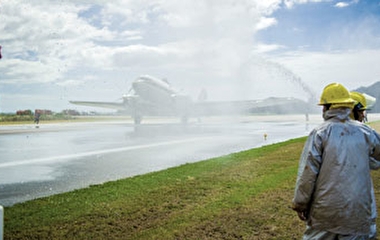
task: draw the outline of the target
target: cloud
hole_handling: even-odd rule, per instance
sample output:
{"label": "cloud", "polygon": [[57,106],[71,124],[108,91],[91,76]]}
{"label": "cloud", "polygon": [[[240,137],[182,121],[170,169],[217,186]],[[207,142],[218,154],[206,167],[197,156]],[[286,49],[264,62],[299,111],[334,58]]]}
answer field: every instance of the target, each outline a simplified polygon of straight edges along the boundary
{"label": "cloud", "polygon": [[334,5],[335,7],[339,8],[343,8],[348,7],[354,4],[358,4],[360,0],[352,0],[348,2],[339,2]]}
{"label": "cloud", "polygon": [[277,20],[274,18],[272,18],[262,17],[256,26],[256,30],[260,30],[265,29],[269,27],[277,24]]}
{"label": "cloud", "polygon": [[255,48],[254,52],[260,53],[264,53],[271,52],[285,48],[285,47],[280,45],[274,44],[266,44],[258,43]]}
{"label": "cloud", "polygon": [[65,80],[61,82],[58,82],[57,85],[67,87],[80,86],[84,84],[83,82],[77,80],[73,80],[73,79],[71,80]]}
{"label": "cloud", "polygon": [[[63,72],[79,64],[88,63],[92,52],[96,51],[96,46],[92,43],[95,39],[108,38],[113,34],[105,29],[97,29],[89,25],[77,15],[84,7],[71,4],[49,4],[45,2],[33,5],[27,3],[14,1],[10,2],[5,1],[1,7],[3,18],[2,24],[5,33],[2,37],[2,43],[5,54],[4,64],[13,67],[12,72],[25,72],[19,76],[19,80],[24,81],[54,81],[62,77]],[[33,55],[32,59],[27,56],[28,52]],[[25,75],[32,78],[27,79],[22,79]],[[12,59],[19,59],[17,62]],[[94,65],[98,61],[93,61]]]}
{"label": "cloud", "polygon": [[[115,95],[121,95],[127,91],[131,80],[142,74],[148,74],[168,79],[176,87],[188,90],[195,97],[203,87],[208,88],[209,98],[225,100],[244,98],[248,99],[279,95],[295,96],[300,90],[299,84],[288,84],[298,77],[311,84],[317,84],[315,78],[318,72],[304,63],[309,63],[337,74],[334,69],[339,69],[344,72],[344,67],[339,67],[338,59],[344,61],[340,56],[345,56],[354,62],[346,50],[354,49],[358,52],[368,50],[367,54],[378,54],[369,50],[380,48],[376,30],[378,20],[369,17],[361,22],[349,23],[341,29],[347,28],[346,32],[326,34],[329,38],[325,47],[326,52],[321,54],[306,52],[305,43],[293,47],[281,41],[285,37],[273,30],[283,25],[284,20],[274,13],[278,11],[291,11],[292,7],[298,4],[316,3],[321,1],[293,0],[253,0],[222,0],[218,1],[188,0],[179,1],[164,0],[114,1],[53,1],[43,0],[36,2],[13,0],[5,0],[0,3],[0,12],[3,18],[0,22],[2,51],[3,57],[0,61],[0,95],[8,95],[17,88],[20,95],[29,95],[29,103],[36,97],[35,92],[15,87],[22,85],[30,88],[47,88],[42,94],[47,94],[46,98],[53,99],[55,93],[58,100],[55,108],[69,108],[68,101],[79,96],[89,100],[106,99],[116,99]],[[274,31],[270,39],[258,39],[257,34],[264,31]],[[297,33],[304,33],[309,26],[302,28],[295,24],[288,29],[298,29]],[[315,61],[315,58],[325,63],[333,61],[336,68],[331,68]],[[306,21],[302,14],[300,19],[294,17],[291,21]],[[339,53],[331,54],[337,46],[342,46]],[[1,106],[11,106],[2,98]],[[328,72],[321,71],[327,79]],[[373,75],[367,75],[367,79],[373,79]],[[353,63],[348,65],[354,71]],[[352,72],[353,77],[359,75]],[[20,106],[26,103],[22,100]]]}
{"label": "cloud", "polygon": [[335,7],[340,8],[348,7],[350,4],[346,2],[339,2],[335,4]]}
{"label": "cloud", "polygon": [[[305,4],[309,2],[318,2],[325,1],[323,0],[284,0],[284,3],[287,8],[291,8],[295,5],[298,4]],[[326,1],[328,1],[328,0],[324,0]]]}
{"label": "cloud", "polygon": [[[294,6],[298,4],[316,3],[327,2],[331,2],[331,0],[284,0],[284,4],[287,8],[291,9]],[[353,1],[357,1],[359,0],[355,0]]]}

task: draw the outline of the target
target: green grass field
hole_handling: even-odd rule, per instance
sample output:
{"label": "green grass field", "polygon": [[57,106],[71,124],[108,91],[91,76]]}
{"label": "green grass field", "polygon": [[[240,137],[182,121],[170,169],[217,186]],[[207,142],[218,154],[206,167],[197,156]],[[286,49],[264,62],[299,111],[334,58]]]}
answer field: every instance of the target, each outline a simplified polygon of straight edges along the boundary
{"label": "green grass field", "polygon": [[[191,164],[187,164],[166,170],[125,179],[53,196],[30,201],[5,208],[5,220],[4,239],[300,239],[305,226],[290,208],[296,177],[299,156],[306,138],[301,138]],[[379,200],[379,188],[380,172],[374,171],[373,176],[376,195]],[[380,124],[373,124],[376,129]]]}

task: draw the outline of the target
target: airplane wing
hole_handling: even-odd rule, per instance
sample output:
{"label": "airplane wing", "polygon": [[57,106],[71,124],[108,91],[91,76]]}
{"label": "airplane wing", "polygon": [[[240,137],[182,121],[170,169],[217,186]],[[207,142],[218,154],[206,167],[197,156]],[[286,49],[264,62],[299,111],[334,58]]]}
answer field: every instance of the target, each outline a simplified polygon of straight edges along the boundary
{"label": "airplane wing", "polygon": [[121,101],[120,103],[114,102],[101,102],[83,101],[70,101],[70,103],[78,105],[88,106],[93,107],[99,107],[113,109],[117,110],[121,110],[125,111],[126,110],[126,106]]}
{"label": "airplane wing", "polygon": [[301,100],[293,98],[269,98],[261,100],[254,100],[232,101],[213,102],[211,101],[200,102],[196,103],[195,107],[195,111],[196,115],[201,116],[213,115],[234,114],[264,113],[269,112],[275,113],[292,112],[306,112],[309,105],[305,102]]}
{"label": "airplane wing", "polygon": [[132,97],[128,99],[124,98],[124,102],[105,102],[83,101],[70,101],[71,104],[81,105],[85,106],[106,108],[113,109],[120,111],[125,114],[130,114],[134,118],[134,122],[138,125],[141,121],[143,116],[168,116],[175,115],[175,109],[168,107],[164,105],[159,105],[159,103],[155,103],[147,102],[137,97]]}
{"label": "airplane wing", "polygon": [[120,111],[127,114],[136,114],[148,116],[171,115],[175,115],[175,109],[171,108],[171,106],[165,106],[167,105],[152,102],[148,102],[138,98],[129,98],[124,100],[126,102],[107,102],[85,101],[68,101],[72,104],[86,106],[113,109]]}
{"label": "airplane wing", "polygon": [[124,102],[107,102],[85,101],[68,101],[72,104],[85,106],[105,108],[118,110],[128,114],[136,114],[148,116],[156,116],[163,115],[161,116],[167,115],[165,116],[175,115],[175,109],[171,105],[167,106],[167,105],[154,102],[149,102],[139,98],[129,98],[124,100]]}

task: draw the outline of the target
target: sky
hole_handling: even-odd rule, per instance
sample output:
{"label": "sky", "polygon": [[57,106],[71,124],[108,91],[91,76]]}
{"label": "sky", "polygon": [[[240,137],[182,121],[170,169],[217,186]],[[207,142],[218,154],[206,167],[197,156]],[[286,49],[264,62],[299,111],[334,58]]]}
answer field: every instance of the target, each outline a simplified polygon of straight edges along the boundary
{"label": "sky", "polygon": [[112,101],[121,101],[122,95],[127,93],[133,81],[141,75],[148,75],[167,79],[174,88],[196,100],[203,88],[207,91],[208,100],[215,101],[264,99],[268,97],[292,97],[304,100],[313,99],[317,100],[325,86],[332,82],[339,82],[351,90],[380,81],[380,6],[380,0],[357,0],[343,1],[321,0],[119,0],[112,1],[64,0],[57,1],[39,0],[1,0],[0,5],[0,42],[2,54],[0,61],[0,112],[13,112],[26,109],[47,109],[59,112],[66,109],[85,111],[90,108],[70,104],[69,100]]}

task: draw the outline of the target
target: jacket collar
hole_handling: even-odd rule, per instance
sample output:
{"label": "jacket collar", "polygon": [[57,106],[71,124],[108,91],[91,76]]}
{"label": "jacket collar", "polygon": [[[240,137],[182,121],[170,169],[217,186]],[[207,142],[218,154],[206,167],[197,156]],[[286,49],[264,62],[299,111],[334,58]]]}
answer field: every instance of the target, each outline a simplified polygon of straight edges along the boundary
{"label": "jacket collar", "polygon": [[351,114],[351,109],[349,108],[343,108],[345,107],[341,108],[331,109],[324,112],[323,115],[324,120],[328,120],[329,119],[334,118],[341,121],[349,120],[350,112]]}

